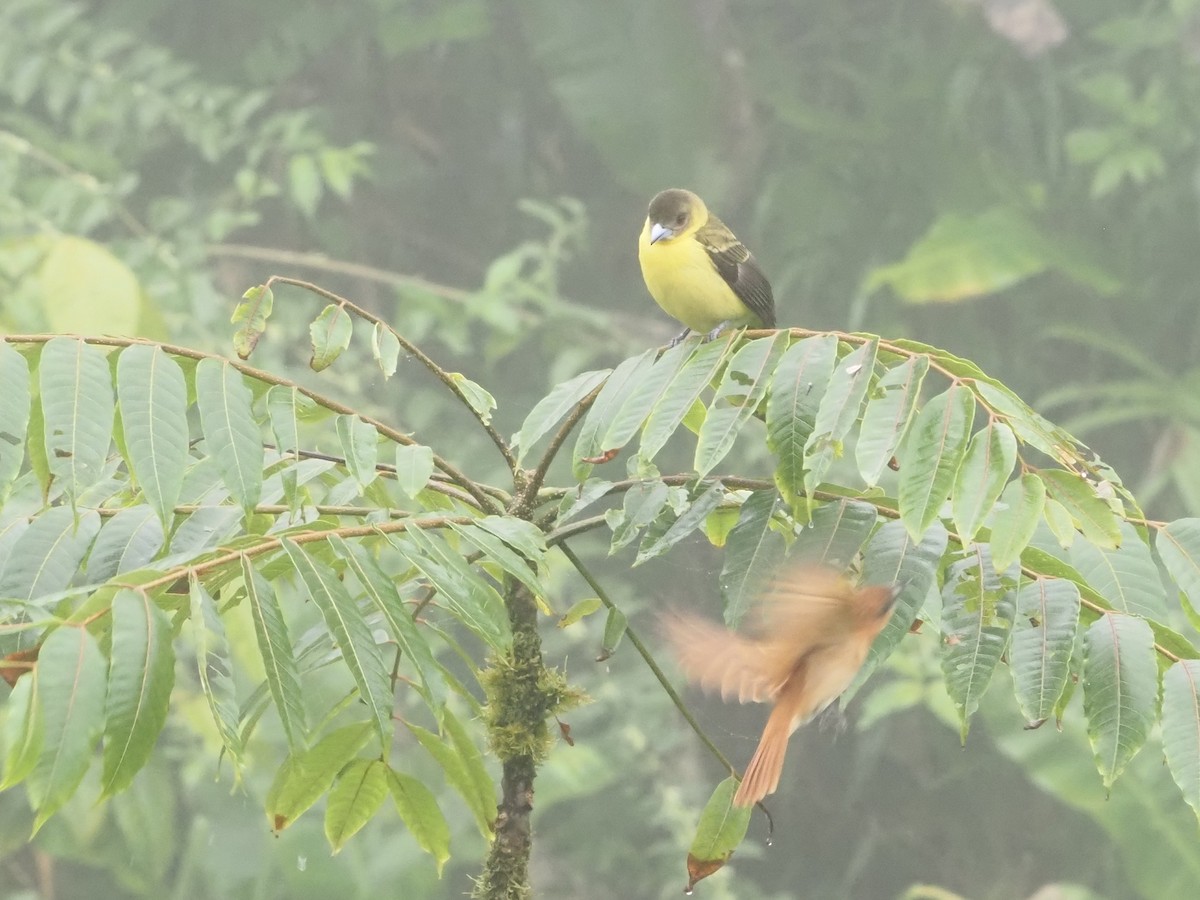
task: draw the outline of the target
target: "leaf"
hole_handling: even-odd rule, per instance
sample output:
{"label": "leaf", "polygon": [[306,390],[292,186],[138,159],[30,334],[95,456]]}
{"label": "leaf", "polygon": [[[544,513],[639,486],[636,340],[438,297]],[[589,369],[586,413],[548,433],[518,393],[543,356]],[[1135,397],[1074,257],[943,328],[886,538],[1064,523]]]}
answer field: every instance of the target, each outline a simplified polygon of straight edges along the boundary
{"label": "leaf", "polygon": [[105,715],[103,769],[103,794],[107,796],[124,789],[149,759],[166,720],[170,696],[174,683],[175,658],[170,619],[145,593],[124,589],[117,592],[112,603],[112,644]]}
{"label": "leaf", "polygon": [[1119,546],[1121,537],[1118,517],[1111,507],[1097,495],[1092,483],[1074,473],[1059,469],[1051,469],[1040,472],[1048,494],[1066,509],[1085,538],[1100,547],[1110,549]]}
{"label": "leaf", "polygon": [[728,337],[700,344],[692,353],[658,399],[646,421],[640,442],[639,460],[648,463],[652,460],[676,431],[700,396],[720,370],[726,356],[734,342],[735,334],[731,333]]}
{"label": "leaf", "polygon": [[299,429],[300,423],[311,416],[312,412],[318,409],[312,400],[299,392],[297,388],[277,385],[269,389],[267,395],[267,409],[272,433],[275,438],[277,451],[282,455],[300,449]]}
{"label": "leaf", "polygon": [[348,542],[336,534],[330,537],[330,545],[346,563],[349,570],[358,581],[360,586],[380,612],[400,650],[416,670],[422,692],[435,710],[443,692],[439,681],[434,676],[438,668],[432,651],[402,599],[392,579],[385,573],[373,554],[360,544]]}
{"label": "leaf", "polygon": [[475,382],[456,372],[448,373],[450,379],[468,405],[476,414],[484,425],[490,424],[493,412],[497,407],[497,403],[492,395]]}
{"label": "leaf", "polygon": [[587,616],[593,614],[603,608],[603,604],[599,597],[591,597],[576,602],[563,614],[555,624],[561,629],[577,623]]}
{"label": "leaf", "polygon": [[1045,501],[1045,485],[1036,473],[1027,473],[1010,483],[1003,493],[992,522],[990,550],[993,563],[998,571],[1006,570],[1012,563],[1018,560],[1034,535]]}
{"label": "leaf", "polygon": [[496,795],[496,787],[485,766],[483,756],[462,723],[449,707],[443,709],[445,732],[449,737],[463,765],[470,791],[463,795],[478,817],[486,820],[487,829],[484,833],[485,838],[491,832],[491,822],[497,812]]}
{"label": "leaf", "polygon": [[0,393],[0,506],[4,502],[11,484],[18,474],[23,459],[31,406],[31,391],[28,364],[24,357],[4,341],[0,341],[0,383],[5,387]]}
{"label": "leaf", "polygon": [[450,829],[433,793],[418,779],[400,772],[388,771],[388,787],[398,812],[406,827],[422,849],[434,857],[439,877],[443,871],[445,862],[450,858]]}
{"label": "leaf", "polygon": [[1156,532],[1155,548],[1170,577],[1187,598],[1194,612],[1200,615],[1200,518],[1186,518],[1173,521]]}
{"label": "leaf", "polygon": [[740,507],[718,506],[706,519],[704,525],[704,533],[712,546],[718,548],[724,548],[729,534],[736,525],[740,511]]}
{"label": "leaf", "polygon": [[358,759],[353,760],[343,769],[329,793],[324,820],[325,833],[334,854],[338,853],[349,839],[363,827],[379,809],[388,794],[388,766],[382,759]]}
{"label": "leaf", "polygon": [[1121,537],[1120,546],[1115,549],[1103,549],[1085,541],[1074,542],[1068,555],[1070,562],[1096,591],[1101,594],[1113,609],[1159,620],[1169,620],[1166,597],[1157,565],[1154,560],[1149,547],[1130,523],[1122,521],[1119,525]]}
{"label": "leaf", "polygon": [[976,710],[1008,642],[1014,619],[1015,594],[1001,582],[984,547],[977,546],[976,550],[950,566],[942,593],[942,667],[947,690],[960,716],[960,735],[964,744],[969,728],[969,718]]}
{"label": "leaf", "polygon": [[[302,745],[305,732],[305,708],[298,670],[286,622],[271,583],[257,571],[248,557],[243,556],[241,560],[243,583],[268,686],[283,727],[289,748],[293,753]],[[204,591],[201,585],[193,589]]]}
{"label": "leaf", "polygon": [[880,379],[866,406],[855,448],[856,460],[860,473],[868,486],[876,485],[884,469],[892,458],[907,432],[929,365],[929,356],[922,354],[910,357],[903,365],[890,369]]}
{"label": "leaf", "polygon": [[612,489],[613,482],[595,478],[590,478],[565,493],[558,508],[558,516],[555,523],[560,527],[599,500],[609,494]]}
{"label": "leaf", "polygon": [[69,496],[74,498],[101,478],[112,439],[115,404],[106,353],[79,340],[67,338],[54,338],[43,347],[39,364],[39,374],[46,457],[51,475],[64,482]]}
{"label": "leaf", "polygon": [[873,375],[878,348],[878,338],[873,338],[836,363],[829,385],[818,409],[812,432],[806,443],[804,465],[806,471],[804,477],[805,492],[811,495],[824,478],[834,459],[842,456],[843,440],[858,419]]}
{"label": "leaf", "polygon": [[290,156],[288,167],[288,179],[289,195],[296,207],[309,219],[313,218],[323,195],[324,187],[316,160],[313,155],[306,153],[296,153]]}
{"label": "leaf", "polygon": [[76,574],[83,559],[100,529],[100,516],[95,510],[88,510],[77,517],[68,506],[55,506],[36,516],[14,543],[6,561],[0,563],[0,598],[35,601],[41,598],[51,598],[67,588]]}
{"label": "leaf", "polygon": [[434,471],[434,461],[432,449],[419,444],[405,445],[397,444],[395,450],[395,472],[397,484],[403,493],[411,499],[415,498],[425,487]]}
{"label": "leaf", "polygon": [[813,512],[810,521],[800,532],[790,551],[790,557],[795,561],[821,564],[841,570],[848,569],[879,519],[873,503],[843,499],[822,504]]}
{"label": "leaf", "polygon": [[770,383],[770,378],[778,361],[787,347],[787,332],[778,332],[772,338],[749,341],[736,353],[727,366],[699,433],[693,467],[698,476],[703,477],[722,461],[731,449],[744,424],[754,415]]}
{"label": "leaf", "polygon": [[341,305],[331,303],[325,307],[319,316],[311,322],[309,327],[312,350],[310,366],[313,370],[319,372],[332,365],[349,346],[353,331],[353,324],[350,316]]}
{"label": "leaf", "polygon": [[1068,549],[1073,545],[1076,534],[1074,524],[1069,513],[1060,503],[1052,499],[1046,499],[1044,504],[1043,515],[1045,522],[1062,549]]}
{"label": "leaf", "polygon": [[496,536],[528,560],[536,562],[540,565],[548,549],[545,535],[536,524],[511,516],[490,515],[479,519],[474,523],[477,527],[485,530]]}
{"label": "leaf", "polygon": [[900,516],[916,541],[939,515],[941,506],[949,495],[964,454],[974,413],[974,398],[970,390],[959,384],[954,384],[945,392],[931,399],[918,414],[899,455],[900,470],[898,488]]}
{"label": "leaf", "polygon": [[820,335],[801,340],[788,347],[775,369],[768,393],[766,415],[768,448],[776,458],[775,482],[786,502],[794,506],[797,497],[804,492],[804,449],[813,431],[817,413],[831,375],[837,352],[837,338],[833,335]]}
{"label": "leaf", "polygon": [[968,376],[977,378],[975,387],[985,405],[1003,418],[1021,441],[1029,444],[1053,459],[1062,460],[1065,448],[1077,448],[1077,442],[1064,430],[1055,426],[1035,411],[1009,389],[984,377]]}
{"label": "leaf", "polygon": [[310,597],[319,608],[336,646],[358,689],[360,699],[366,706],[375,725],[381,747],[385,752],[391,741],[393,697],[388,668],[372,632],[357,605],[334,572],[327,565],[319,565],[304,548],[290,540],[283,539],[282,547],[305,586]]}
{"label": "leaf", "polygon": [[404,539],[393,544],[432,584],[439,592],[447,608],[465,625],[493,649],[502,652],[506,650],[511,639],[509,624],[503,601],[493,587],[468,566],[461,556],[453,552],[439,539],[428,534],[421,528],[414,527],[407,530]]}
{"label": "leaf", "polygon": [[136,274],[127,264],[102,244],[77,235],[59,234],[48,244],[38,274],[42,295],[50,300],[45,304],[47,330],[58,333],[93,334],[143,334],[147,323],[142,321],[143,293]]}
{"label": "leaf", "polygon": [[399,340],[394,332],[387,326],[381,322],[376,322],[372,333],[371,346],[372,356],[387,380],[394,375],[397,369],[401,347]]}
{"label": "leaf", "polygon": [[664,532],[654,537],[649,531],[632,565],[636,566],[662,555],[704,524],[708,516],[725,498],[725,489],[719,480],[713,482],[681,512]]}
{"label": "leaf", "polygon": [[450,529],[483,553],[483,561],[496,566],[527,586],[537,599],[544,601],[548,593],[546,586],[539,580],[539,572],[545,569],[545,547],[523,548],[523,553],[532,553],[532,556],[522,556],[488,529],[487,519],[497,520],[501,517],[488,517],[478,523],[467,526],[449,523]]}
{"label": "leaf", "polygon": [[336,430],[346,462],[347,467],[361,489],[365,490],[374,480],[377,474],[376,467],[378,460],[378,434],[375,427],[357,416],[349,415],[339,415],[335,421]]}
{"label": "leaf", "polygon": [[440,765],[447,780],[464,799],[473,815],[481,834],[487,839],[491,836],[495,810],[494,798],[482,805],[475,785],[469,773],[467,764],[451,741],[443,740],[440,736],[410,722],[405,721],[406,725],[420,743]]}
{"label": "leaf", "polygon": [[784,558],[785,548],[782,535],[772,531],[770,525],[778,494],[773,490],[753,491],[742,505],[737,525],[733,529],[727,541],[725,559],[720,578],[725,620],[730,627],[735,627],[758,594],[773,575],[777,566]]}
{"label": "leaf", "polygon": [[1036,727],[1052,715],[1068,681],[1078,625],[1080,605],[1079,589],[1073,582],[1063,579],[1038,578],[1023,585],[1016,594],[1016,618],[1012,633],[1008,659],[1013,676],[1016,697],[1029,728]]}
{"label": "leaf", "polygon": [[149,505],[138,505],[123,508],[104,523],[92,547],[87,560],[87,578],[93,582],[105,581],[117,574],[136,570],[148,565],[161,550],[164,542],[163,527],[154,510]]}
{"label": "leaf", "polygon": [[95,640],[84,627],[62,626],[52,631],[40,648],[37,665],[37,702],[42,721],[43,743],[36,763],[27,780],[27,790],[31,805],[37,814],[33,828],[34,833],[73,795],[90,764],[94,747],[104,721],[106,681],[105,661]]}
{"label": "leaf", "polygon": [[904,260],[875,269],[867,279],[867,291],[872,292],[887,284],[902,298],[910,303],[953,302],[1001,291],[1027,278],[1053,267],[1103,293],[1111,293],[1118,285],[1114,278],[1038,228],[1017,207],[995,206],[976,215],[966,216],[956,212],[943,213],[910,249]]}
{"label": "leaf", "polygon": [[1158,675],[1153,633],[1145,621],[1128,615],[1108,613],[1099,617],[1085,632],[1083,676],[1084,709],[1088,733],[1098,767],[1107,790],[1144,743],[1157,716],[1159,695]]}
{"label": "leaf", "polygon": [[329,733],[311,748],[304,750],[292,750],[278,771],[266,795],[266,809],[273,830],[279,832],[291,825],[327,791],[339,773],[367,743],[374,729],[372,722],[361,722],[345,726]]}
{"label": "leaf", "polygon": [[894,520],[882,524],[870,539],[864,552],[863,583],[871,585],[895,585],[900,588],[889,621],[871,646],[865,663],[843,697],[843,703],[847,702],[881,662],[887,659],[908,633],[931,589],[935,586],[940,564],[948,542],[947,530],[937,523],[924,534],[919,542],[914,542],[902,522]]}
{"label": "leaf", "polygon": [[233,335],[233,344],[236,352],[240,359],[246,360],[252,353],[265,330],[267,322],[273,309],[273,292],[265,285],[258,285],[248,289],[242,296],[243,302],[239,303],[231,317],[231,324],[244,323]]}
{"label": "leaf", "polygon": [[227,363],[207,357],[199,362],[196,369],[197,402],[207,452],[213,458],[223,483],[248,515],[259,501],[262,485],[263,451],[259,427],[252,414],[252,395],[241,374]]}
{"label": "leaf", "polygon": [[1012,431],[1007,425],[990,419],[971,439],[954,483],[952,510],[957,533],[964,542],[970,542],[1002,493],[1015,464],[1017,456],[1017,443]]}
{"label": "leaf", "polygon": [[579,480],[583,480],[591,470],[592,464],[583,461],[604,456],[610,448],[603,446],[603,440],[614,417],[618,414],[630,392],[654,369],[656,350],[651,349],[622,361],[607,377],[602,388],[586,414],[578,431],[572,457],[573,472]]}
{"label": "leaf", "polygon": [[616,607],[610,607],[607,613],[600,654],[596,658],[596,662],[603,662],[612,656],[616,651],[627,629],[627,619],[624,613]]}
{"label": "leaf", "polygon": [[230,645],[213,600],[198,578],[192,577],[189,584],[190,616],[193,639],[196,646],[196,661],[202,690],[223,746],[235,764],[240,766],[244,747],[238,728],[238,708]]}
{"label": "leaf", "polygon": [[642,427],[648,416],[668,385],[684,364],[691,352],[690,344],[681,343],[669,349],[629,388],[623,401],[612,417],[600,442],[603,452],[626,446]]}
{"label": "leaf", "polygon": [[691,893],[696,883],[714,873],[724,866],[745,837],[753,807],[741,807],[733,805],[733,798],[739,782],[731,776],[721,782],[714,791],[701,814],[687,857],[689,879],[684,893]]}
{"label": "leaf", "polygon": [[146,345],[132,345],[121,351],[117,365],[117,390],[122,430],[130,468],[150,504],[157,513],[165,533],[170,531],[174,521],[174,508],[180,495],[188,456],[189,430],[187,418],[187,388],[180,366],[159,348]]}
{"label": "leaf", "polygon": [[612,371],[611,369],[585,372],[555,386],[550,393],[540,400],[526,417],[514,441],[519,446],[518,465],[523,462],[526,454],[538,440],[552,429],[604,380]]}
{"label": "leaf", "polygon": [[0,791],[4,791],[24,780],[32,771],[37,762],[44,744],[44,728],[40,707],[37,698],[37,667],[25,677],[18,678],[7,698],[4,718],[0,723],[0,738],[5,751],[4,758],[3,777],[0,781]]}
{"label": "leaf", "polygon": [[1163,678],[1162,725],[1162,740],[1168,767],[1185,800],[1200,818],[1200,660],[1187,659],[1177,661],[1168,669]]}
{"label": "leaf", "polygon": [[670,488],[660,480],[634,484],[625,494],[622,510],[609,510],[605,517],[613,532],[613,536],[608,555],[612,555],[637,537],[638,533],[658,516],[670,498]]}

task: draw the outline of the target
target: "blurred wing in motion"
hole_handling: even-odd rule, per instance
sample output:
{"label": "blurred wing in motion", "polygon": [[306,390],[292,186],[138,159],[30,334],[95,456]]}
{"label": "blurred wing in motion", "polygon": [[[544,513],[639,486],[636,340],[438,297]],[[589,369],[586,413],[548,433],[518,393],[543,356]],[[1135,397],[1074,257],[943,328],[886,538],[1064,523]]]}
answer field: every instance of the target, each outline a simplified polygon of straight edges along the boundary
{"label": "blurred wing in motion", "polygon": [[772,699],[789,676],[790,666],[781,665],[772,655],[766,643],[741,636],[705,618],[687,613],[673,612],[662,616],[662,625],[679,663],[687,678],[708,691],[718,691],[725,700],[737,698],[739,702],[762,702]]}
{"label": "blurred wing in motion", "polygon": [[772,700],[812,649],[839,637],[846,629],[846,606],[853,589],[847,581],[829,569],[803,566],[789,569],[774,578],[754,608],[747,613],[748,634],[744,636],[700,616],[676,611],[663,616],[664,631],[687,678],[709,691],[719,691],[724,700],[736,697],[740,702]]}

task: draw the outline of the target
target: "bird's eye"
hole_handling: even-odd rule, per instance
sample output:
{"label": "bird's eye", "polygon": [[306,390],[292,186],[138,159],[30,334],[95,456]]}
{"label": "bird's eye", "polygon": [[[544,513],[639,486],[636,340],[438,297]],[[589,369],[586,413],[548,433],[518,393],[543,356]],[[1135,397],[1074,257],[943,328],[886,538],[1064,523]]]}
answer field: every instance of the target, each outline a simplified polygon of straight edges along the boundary
{"label": "bird's eye", "polygon": [[684,225],[687,219],[687,212],[680,212],[675,219],[675,223],[678,227]]}

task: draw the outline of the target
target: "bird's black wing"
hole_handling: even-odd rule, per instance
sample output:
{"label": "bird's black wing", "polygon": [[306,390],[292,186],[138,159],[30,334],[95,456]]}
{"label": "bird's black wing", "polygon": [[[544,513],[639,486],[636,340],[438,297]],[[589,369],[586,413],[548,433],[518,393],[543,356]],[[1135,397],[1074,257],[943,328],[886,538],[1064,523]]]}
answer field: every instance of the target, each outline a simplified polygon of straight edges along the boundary
{"label": "bird's black wing", "polygon": [[741,301],[759,318],[764,328],[775,328],[775,309],[771,286],[752,255],[736,237],[717,217],[710,215],[707,223],[696,232],[696,238],[706,250],[717,271]]}

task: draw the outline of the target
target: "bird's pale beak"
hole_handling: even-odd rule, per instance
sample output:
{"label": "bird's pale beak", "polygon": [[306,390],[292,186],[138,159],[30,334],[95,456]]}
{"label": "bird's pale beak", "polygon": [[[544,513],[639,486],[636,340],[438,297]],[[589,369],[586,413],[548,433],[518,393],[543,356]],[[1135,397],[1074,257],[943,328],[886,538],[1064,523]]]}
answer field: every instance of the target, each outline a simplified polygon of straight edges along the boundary
{"label": "bird's pale beak", "polygon": [[661,224],[657,223],[653,223],[650,230],[650,243],[654,244],[660,239],[672,237],[674,233],[672,230]]}

